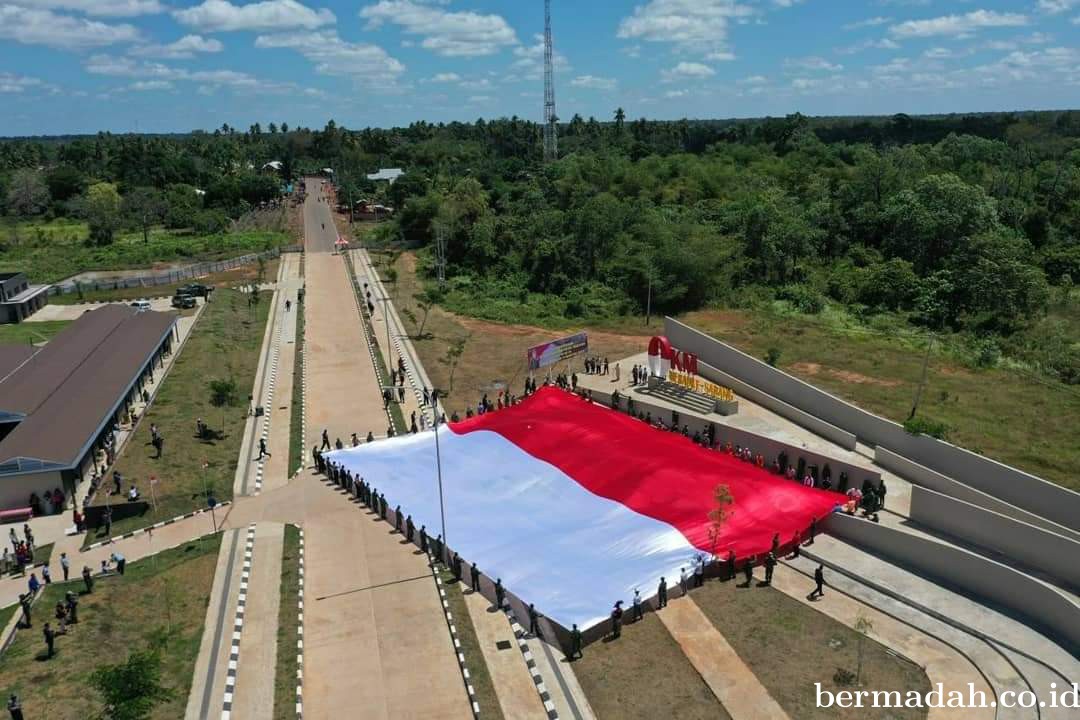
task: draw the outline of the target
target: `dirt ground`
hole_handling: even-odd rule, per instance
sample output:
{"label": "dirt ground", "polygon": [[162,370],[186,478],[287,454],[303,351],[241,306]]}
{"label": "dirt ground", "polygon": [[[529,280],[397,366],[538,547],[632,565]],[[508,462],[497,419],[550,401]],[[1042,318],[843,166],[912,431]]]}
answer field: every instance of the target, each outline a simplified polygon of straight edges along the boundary
{"label": "dirt ground", "polygon": [[683,653],[680,647],[653,613],[647,613],[642,621],[625,625],[620,640],[595,642],[585,648],[583,658],[573,663],[573,670],[597,717],[601,719],[616,718],[623,720],[654,720],[658,718],[677,718],[681,720],[730,720],[730,716]]}
{"label": "dirt ground", "polygon": [[692,598],[771,694],[793,720],[857,720],[863,718],[877,718],[881,720],[920,720],[928,715],[926,708],[857,709],[819,708],[816,703],[815,683],[820,682],[823,690],[832,691],[861,689],[929,692],[931,683],[923,670],[888,653],[885,647],[871,640],[864,640],[861,684],[840,686],[833,679],[839,667],[855,673],[857,665],[858,633],[827,616],[770,587],[740,588],[733,581],[708,583],[693,592]]}

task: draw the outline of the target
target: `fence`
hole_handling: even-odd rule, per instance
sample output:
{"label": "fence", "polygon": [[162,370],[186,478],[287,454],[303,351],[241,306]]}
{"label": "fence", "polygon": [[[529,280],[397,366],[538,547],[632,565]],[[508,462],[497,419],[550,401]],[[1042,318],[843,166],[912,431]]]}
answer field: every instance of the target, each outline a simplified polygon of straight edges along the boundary
{"label": "fence", "polygon": [[186,280],[194,280],[208,275],[227,271],[257,262],[260,258],[265,259],[277,257],[280,252],[296,251],[291,247],[274,249],[219,261],[200,262],[180,269],[145,275],[98,280],[80,281],[75,277],[66,279],[54,285],[51,291],[53,295],[68,294],[81,291],[86,292],[116,290],[177,284]]}

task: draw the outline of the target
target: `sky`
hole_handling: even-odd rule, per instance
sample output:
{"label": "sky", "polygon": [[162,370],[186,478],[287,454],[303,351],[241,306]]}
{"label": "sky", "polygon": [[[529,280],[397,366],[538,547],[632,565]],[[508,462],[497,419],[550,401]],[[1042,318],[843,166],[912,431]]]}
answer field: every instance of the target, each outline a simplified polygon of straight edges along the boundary
{"label": "sky", "polygon": [[[331,118],[350,129],[513,116],[541,120],[543,99],[543,0],[0,0],[0,136],[116,132],[174,132],[275,123],[320,128]],[[632,119],[756,117],[801,112],[808,115],[908,114],[1070,108],[1080,105],[1080,0],[551,0],[557,115],[566,122],[575,114],[609,120],[618,106]]]}

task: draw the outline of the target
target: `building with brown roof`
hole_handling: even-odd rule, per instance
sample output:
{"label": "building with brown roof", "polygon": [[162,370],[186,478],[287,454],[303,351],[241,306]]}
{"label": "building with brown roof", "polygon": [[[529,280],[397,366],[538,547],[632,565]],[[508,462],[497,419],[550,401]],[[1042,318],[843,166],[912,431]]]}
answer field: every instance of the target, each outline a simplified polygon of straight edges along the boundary
{"label": "building with brown roof", "polygon": [[92,475],[97,451],[108,447],[116,425],[142,390],[145,382],[173,346],[176,316],[170,313],[139,312],[125,305],[108,305],[84,314],[41,348],[32,352],[0,347],[0,510],[28,506],[32,492],[41,497],[46,490],[61,488],[69,500],[78,482]]}

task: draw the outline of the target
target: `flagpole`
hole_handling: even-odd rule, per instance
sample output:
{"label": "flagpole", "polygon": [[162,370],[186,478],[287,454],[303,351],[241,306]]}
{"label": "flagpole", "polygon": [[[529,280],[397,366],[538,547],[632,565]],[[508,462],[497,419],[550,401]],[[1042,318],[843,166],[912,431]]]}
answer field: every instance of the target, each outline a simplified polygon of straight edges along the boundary
{"label": "flagpole", "polygon": [[[435,420],[434,423],[437,474],[442,532],[442,547],[448,547],[447,542],[447,534],[446,530],[441,467],[441,457],[438,436],[439,419],[438,402],[438,390],[434,388],[432,393],[433,397],[432,402]],[[440,556],[439,560],[443,560]]]}

